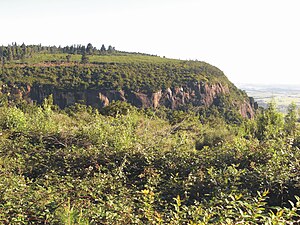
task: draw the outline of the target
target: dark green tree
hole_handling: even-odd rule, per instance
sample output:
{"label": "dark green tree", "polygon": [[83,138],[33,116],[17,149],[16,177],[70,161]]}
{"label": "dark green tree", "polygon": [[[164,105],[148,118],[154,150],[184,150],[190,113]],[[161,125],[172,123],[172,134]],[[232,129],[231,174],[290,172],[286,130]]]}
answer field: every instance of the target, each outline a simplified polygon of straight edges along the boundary
{"label": "dark green tree", "polygon": [[13,53],[11,48],[10,45],[7,49],[7,60],[9,61],[13,60]]}
{"label": "dark green tree", "polygon": [[284,126],[286,133],[290,135],[294,135],[296,130],[297,118],[298,115],[297,108],[296,104],[293,102],[288,106],[288,110],[286,115],[285,116],[285,122]]}
{"label": "dark green tree", "polygon": [[115,48],[110,45],[109,46],[107,51],[110,53],[113,53],[115,50]]}
{"label": "dark green tree", "polygon": [[26,46],[24,43],[21,45],[21,59],[25,59],[26,53],[26,49],[27,51]]}
{"label": "dark green tree", "polygon": [[86,52],[88,55],[92,55],[93,53],[93,47],[91,43],[88,43],[86,50]]}
{"label": "dark green tree", "polygon": [[85,46],[81,46],[80,48],[81,54],[86,54],[86,50]]}
{"label": "dark green tree", "polygon": [[100,50],[103,54],[103,52],[106,52],[106,48],[103,43]]}
{"label": "dark green tree", "polygon": [[280,137],[283,131],[284,122],[282,114],[277,110],[277,106],[274,100],[268,104],[268,108],[264,110],[261,114],[258,115],[257,120],[257,130],[256,135],[259,140],[273,139],[274,138]]}
{"label": "dark green tree", "polygon": [[81,63],[86,64],[89,62],[89,57],[84,53],[83,55],[82,53],[81,62]]}

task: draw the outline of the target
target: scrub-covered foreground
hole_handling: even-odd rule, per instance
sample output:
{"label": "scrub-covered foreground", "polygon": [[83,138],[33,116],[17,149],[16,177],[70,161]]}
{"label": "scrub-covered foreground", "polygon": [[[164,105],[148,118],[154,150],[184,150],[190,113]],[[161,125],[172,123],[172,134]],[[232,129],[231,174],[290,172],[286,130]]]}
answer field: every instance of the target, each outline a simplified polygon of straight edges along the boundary
{"label": "scrub-covered foreground", "polygon": [[300,220],[299,210],[300,160],[300,131],[297,125],[297,112],[294,105],[290,106],[289,112],[285,117],[276,111],[276,108],[272,102],[267,109],[258,114],[254,120],[240,120],[239,125],[227,123],[217,113],[204,116],[192,111],[174,111],[165,108],[155,109],[137,109],[125,103],[116,102],[99,111],[90,107],[77,104],[61,111],[53,105],[51,96],[45,100],[42,107],[22,102],[8,104],[3,94],[1,98],[0,118],[0,224],[288,224]]}

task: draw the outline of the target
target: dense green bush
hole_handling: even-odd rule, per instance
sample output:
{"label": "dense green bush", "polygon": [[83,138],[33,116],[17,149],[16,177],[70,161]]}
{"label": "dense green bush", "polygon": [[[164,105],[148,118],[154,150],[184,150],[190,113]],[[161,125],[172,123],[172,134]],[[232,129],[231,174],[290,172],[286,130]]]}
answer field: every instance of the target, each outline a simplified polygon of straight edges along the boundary
{"label": "dense green bush", "polygon": [[[7,84],[22,84],[26,86],[28,84],[51,85],[57,88],[72,89],[108,89],[121,90],[119,89],[138,91],[146,93],[150,93],[171,87],[182,86],[192,83],[208,80],[212,83],[217,81],[230,86],[233,92],[239,92],[228,80],[225,76],[222,71],[204,62],[184,61],[178,61],[164,62],[163,60],[160,62],[135,62],[111,63],[107,62],[103,63],[79,65],[56,65],[58,66],[36,65],[19,66],[11,65],[6,67],[2,70],[0,80]],[[111,57],[111,61],[114,62],[114,57]]]}
{"label": "dense green bush", "polygon": [[[244,121],[241,126],[227,123],[220,118],[203,117],[194,112],[139,110],[124,103],[114,103],[102,112],[83,105],[76,105],[62,111],[53,106],[50,96],[42,106],[21,104],[14,106],[2,105],[0,109],[0,218],[1,224],[240,224],[288,224],[300,220],[299,209],[300,183],[299,128],[297,123],[293,133],[285,131],[283,117],[274,109],[268,109],[253,121]],[[278,132],[269,135],[271,130]]]}

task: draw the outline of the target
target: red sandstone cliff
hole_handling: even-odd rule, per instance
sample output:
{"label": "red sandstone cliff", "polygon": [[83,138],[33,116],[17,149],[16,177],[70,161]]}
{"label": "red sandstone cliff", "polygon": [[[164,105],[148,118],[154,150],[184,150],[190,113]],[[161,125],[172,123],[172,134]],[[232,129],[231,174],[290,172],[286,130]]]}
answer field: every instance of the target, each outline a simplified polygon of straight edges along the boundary
{"label": "red sandstone cliff", "polygon": [[[129,90],[92,90],[88,89],[84,90],[67,90],[59,89],[53,86],[47,85],[38,85],[21,87],[11,86],[2,87],[2,92],[9,94],[12,98],[19,99],[25,99],[28,101],[34,101],[40,103],[51,94],[53,95],[54,103],[58,105],[62,108],[66,107],[75,103],[82,103],[100,108],[108,105],[113,101],[125,101],[137,107],[149,108],[150,107],[156,108],[163,105],[169,108],[176,109],[185,105],[189,104],[193,106],[198,106],[209,107],[214,104],[214,101],[221,96],[229,96],[231,92],[230,88],[219,83],[211,84],[204,82],[199,83],[194,83],[187,86],[173,87],[147,94],[140,92],[136,92]],[[255,113],[255,105],[253,100],[246,97],[241,101],[232,102],[233,106],[239,109],[241,115],[246,118],[253,118]]]}

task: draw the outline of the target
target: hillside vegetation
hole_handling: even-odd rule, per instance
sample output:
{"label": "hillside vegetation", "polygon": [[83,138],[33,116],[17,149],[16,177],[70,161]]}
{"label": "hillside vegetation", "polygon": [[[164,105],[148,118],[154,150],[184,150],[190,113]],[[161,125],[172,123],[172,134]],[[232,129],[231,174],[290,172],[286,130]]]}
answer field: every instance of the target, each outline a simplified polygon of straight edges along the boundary
{"label": "hillside vegetation", "polygon": [[9,82],[47,83],[57,85],[64,88],[76,88],[80,87],[85,88],[123,88],[146,91],[151,91],[172,86],[181,86],[191,82],[195,82],[206,81],[226,83],[235,91],[238,89],[231,83],[230,83],[222,71],[208,63],[196,61],[188,61],[173,59],[138,53],[131,53],[118,51],[113,47],[109,46],[107,51],[104,45],[98,50],[88,43],[87,47],[83,46],[59,47],[51,46],[47,47],[39,45],[31,45],[27,46],[24,44],[20,46],[15,43],[13,45],[0,47],[0,57],[2,64],[1,79],[5,82]]}
{"label": "hillside vegetation", "polygon": [[[145,92],[154,92],[160,89],[169,87],[186,85],[192,82],[209,81],[213,83],[217,81],[230,84],[222,72],[216,69],[208,64],[201,62],[178,61],[170,62],[164,60],[160,61],[144,60],[145,55],[141,57],[131,56],[124,56],[124,59],[117,56],[106,56],[103,61],[99,62],[100,65],[94,64],[48,64],[44,63],[33,65],[9,65],[2,68],[2,74],[1,79],[4,83],[13,82],[11,83],[46,84],[50,84],[60,88],[70,89],[74,88],[78,89],[104,89],[127,89]],[[98,57],[102,60],[104,57]],[[118,62],[119,60],[124,62]]]}
{"label": "hillside vegetation", "polygon": [[287,224],[300,219],[299,210],[299,159],[300,131],[296,124],[296,113],[293,107],[285,119],[277,112],[272,104],[254,120],[246,120],[239,126],[226,124],[220,117],[212,117],[201,123],[201,116],[190,112],[163,110],[158,111],[137,109],[125,103],[115,103],[103,109],[100,114],[97,110],[81,105],[76,105],[62,111],[53,106],[51,97],[41,106],[23,104],[7,106],[2,100],[0,110],[0,220],[2,224],[237,224]]}
{"label": "hillside vegetation", "polygon": [[[179,60],[138,53],[121,52],[110,46],[107,50],[104,45],[99,51],[90,44],[86,46],[57,47],[53,46],[47,47],[39,45],[14,45],[0,47],[0,57],[2,64],[0,80],[0,91],[9,95],[9,100],[15,101],[25,96],[29,100],[40,102],[50,94],[53,94],[54,102],[58,105],[65,107],[65,102],[90,104],[99,108],[106,104],[97,100],[97,95],[103,96],[110,102],[122,99],[137,106],[148,107],[148,105],[155,105],[187,110],[192,107],[197,111],[211,111],[213,105],[226,118],[231,121],[235,115],[241,114],[242,109],[248,104],[247,109],[243,110],[243,117],[253,117],[252,104],[246,94],[235,87],[227,78],[221,70],[205,62]],[[93,91],[92,100],[87,100],[88,97],[79,91]],[[118,98],[110,92],[117,92],[124,93]],[[153,94],[161,95],[155,104]],[[32,86],[34,91],[30,93]],[[114,96],[109,99],[110,94]],[[143,102],[152,102],[147,104]],[[250,113],[245,112],[250,110]]]}
{"label": "hillside vegetation", "polygon": [[[291,104],[285,116],[276,110],[276,104],[271,101],[266,109],[259,109],[253,119],[242,118],[235,103],[247,100],[247,95],[235,87],[219,69],[204,62],[172,60],[144,54],[120,52],[111,47],[96,49],[92,46],[51,47],[15,45],[0,48],[1,61],[0,122],[0,224],[55,224],[59,225],[142,224],[291,224],[300,222],[300,128],[298,123],[299,115],[295,104]],[[62,90],[128,90],[150,93],[175,86],[183,87],[195,82],[220,83],[228,88],[228,93],[214,97],[211,106],[199,107],[190,104],[181,109],[173,110],[162,105],[156,108],[137,108],[123,101],[111,102],[106,107],[92,107],[85,104],[73,104],[63,109],[54,104],[55,96],[49,95],[40,105],[23,97],[30,88],[37,84],[43,88],[52,87]]]}

